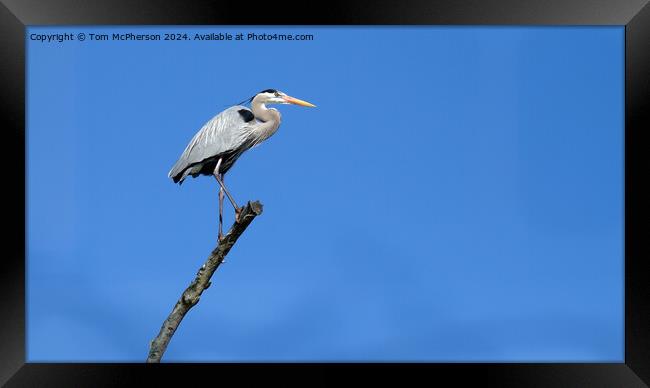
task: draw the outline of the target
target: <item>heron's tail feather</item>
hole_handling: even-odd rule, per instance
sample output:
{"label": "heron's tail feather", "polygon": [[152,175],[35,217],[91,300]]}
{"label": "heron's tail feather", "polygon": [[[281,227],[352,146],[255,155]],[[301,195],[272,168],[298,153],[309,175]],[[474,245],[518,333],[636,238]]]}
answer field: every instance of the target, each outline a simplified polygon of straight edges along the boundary
{"label": "heron's tail feather", "polygon": [[171,178],[175,184],[176,183],[182,184],[184,179],[179,175],[175,175],[177,176],[171,176]]}
{"label": "heron's tail feather", "polygon": [[178,162],[170,171],[167,175],[176,183],[182,184],[185,179],[188,175],[192,175],[194,177],[201,170],[202,164],[194,164],[187,166],[183,163]]}
{"label": "heron's tail feather", "polygon": [[168,177],[172,179],[175,183],[182,183],[183,181],[187,175],[189,169],[182,170],[181,164],[177,162],[168,173]]}

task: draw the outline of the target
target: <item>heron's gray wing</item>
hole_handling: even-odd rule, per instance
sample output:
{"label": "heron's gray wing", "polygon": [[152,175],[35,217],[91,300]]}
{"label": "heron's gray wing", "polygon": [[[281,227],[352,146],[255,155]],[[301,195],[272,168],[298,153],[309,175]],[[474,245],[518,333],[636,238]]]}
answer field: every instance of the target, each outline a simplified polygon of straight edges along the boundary
{"label": "heron's gray wing", "polygon": [[[176,176],[192,165],[219,154],[236,149],[244,143],[251,129],[251,127],[255,122],[254,117],[250,109],[243,106],[233,106],[220,113],[207,122],[195,135],[187,146],[182,154],[170,171],[168,175],[171,179]],[[247,111],[242,114],[238,111],[243,110]]]}

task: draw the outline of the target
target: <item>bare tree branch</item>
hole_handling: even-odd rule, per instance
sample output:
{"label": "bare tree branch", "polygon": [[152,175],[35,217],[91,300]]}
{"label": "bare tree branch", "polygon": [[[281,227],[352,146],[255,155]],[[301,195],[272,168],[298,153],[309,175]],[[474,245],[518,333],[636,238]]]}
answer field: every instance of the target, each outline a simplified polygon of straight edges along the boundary
{"label": "bare tree branch", "polygon": [[206,261],[199,270],[195,278],[179,299],[170,314],[164,322],[157,337],[151,341],[149,354],[147,359],[147,363],[159,363],[171,339],[184,317],[191,308],[199,302],[200,297],[204,290],[210,286],[210,279],[214,273],[237,240],[253,220],[254,218],[262,213],[262,204],[257,201],[249,202],[243,207],[239,217],[239,221],[234,223],[232,227],[211,253]]}

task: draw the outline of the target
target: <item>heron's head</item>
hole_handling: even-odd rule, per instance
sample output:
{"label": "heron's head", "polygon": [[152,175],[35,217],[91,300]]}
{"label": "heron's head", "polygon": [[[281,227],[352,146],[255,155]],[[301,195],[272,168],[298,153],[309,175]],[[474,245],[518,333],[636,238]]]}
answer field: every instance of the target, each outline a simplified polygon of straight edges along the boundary
{"label": "heron's head", "polygon": [[253,99],[253,101],[265,104],[291,104],[308,107],[314,107],[316,106],[310,103],[290,96],[280,91],[273,89],[267,89],[257,94]]}

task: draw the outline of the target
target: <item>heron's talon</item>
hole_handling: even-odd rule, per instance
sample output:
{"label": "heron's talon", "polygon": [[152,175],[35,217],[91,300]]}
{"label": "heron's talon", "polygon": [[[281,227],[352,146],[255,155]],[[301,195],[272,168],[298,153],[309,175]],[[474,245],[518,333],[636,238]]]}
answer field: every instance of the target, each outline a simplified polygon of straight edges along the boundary
{"label": "heron's talon", "polygon": [[239,207],[235,209],[235,220],[238,224],[240,220],[240,216],[242,209],[243,208]]}

